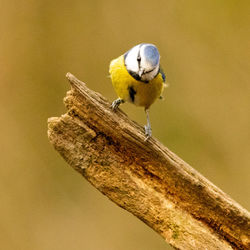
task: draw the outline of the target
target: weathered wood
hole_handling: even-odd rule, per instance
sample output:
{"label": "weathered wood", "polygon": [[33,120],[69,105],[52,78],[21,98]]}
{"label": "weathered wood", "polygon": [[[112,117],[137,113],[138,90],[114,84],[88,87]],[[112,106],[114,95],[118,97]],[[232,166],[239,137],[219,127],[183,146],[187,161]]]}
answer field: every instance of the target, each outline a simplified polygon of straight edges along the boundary
{"label": "weathered wood", "polygon": [[64,100],[68,111],[59,118],[55,117],[49,119],[49,128],[48,133],[49,139],[56,149],[72,167],[83,175],[94,186],[115,203],[133,214],[139,218],[165,238],[167,242],[177,249],[250,249],[250,218],[249,213],[222,191],[155,139],[151,138],[145,142],[144,129],[130,119],[120,110],[115,111],[111,110],[109,102],[99,94],[87,88],[84,83],[75,78],[72,74],[68,73],[67,77],[72,87]]}

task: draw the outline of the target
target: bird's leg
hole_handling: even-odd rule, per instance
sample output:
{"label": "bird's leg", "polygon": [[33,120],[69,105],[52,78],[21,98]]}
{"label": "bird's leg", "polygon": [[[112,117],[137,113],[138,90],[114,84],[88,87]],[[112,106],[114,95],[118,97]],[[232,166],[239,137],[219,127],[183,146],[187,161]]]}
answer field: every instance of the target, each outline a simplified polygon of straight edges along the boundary
{"label": "bird's leg", "polygon": [[125,103],[123,102],[125,101],[120,98],[117,99],[112,102],[111,108],[114,110],[116,110],[121,103]]}
{"label": "bird's leg", "polygon": [[147,120],[147,125],[145,125],[145,133],[146,137],[145,141],[146,141],[151,137],[152,133],[151,125],[150,124],[149,113],[149,109],[145,109]]}

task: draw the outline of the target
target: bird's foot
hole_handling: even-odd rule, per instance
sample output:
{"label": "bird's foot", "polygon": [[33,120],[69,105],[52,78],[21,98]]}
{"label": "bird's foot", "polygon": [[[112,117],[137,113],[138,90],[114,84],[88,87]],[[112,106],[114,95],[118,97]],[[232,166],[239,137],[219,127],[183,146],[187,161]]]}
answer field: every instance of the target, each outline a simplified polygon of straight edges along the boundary
{"label": "bird's foot", "polygon": [[116,110],[122,102],[123,103],[125,102],[121,99],[119,98],[115,100],[114,100],[111,105],[111,108],[114,110]]}
{"label": "bird's foot", "polygon": [[144,126],[145,130],[145,137],[146,135],[145,141],[147,141],[152,135],[152,130],[150,126],[148,125],[146,125]]}

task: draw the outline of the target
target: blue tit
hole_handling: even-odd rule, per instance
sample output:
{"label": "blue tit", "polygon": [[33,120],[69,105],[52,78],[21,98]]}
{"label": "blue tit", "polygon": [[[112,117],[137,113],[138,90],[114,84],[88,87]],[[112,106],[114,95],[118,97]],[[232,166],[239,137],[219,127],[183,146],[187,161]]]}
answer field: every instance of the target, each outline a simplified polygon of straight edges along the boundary
{"label": "blue tit", "polygon": [[165,76],[160,67],[160,56],[157,48],[154,44],[141,43],[143,44],[136,45],[124,54],[111,61],[109,71],[113,86],[119,98],[113,101],[111,108],[115,110],[121,103],[128,102],[145,108],[147,119],[147,125],[145,125],[145,130],[146,140],[151,137],[152,133],[149,117],[149,109],[156,99],[161,97],[162,92],[164,88]]}

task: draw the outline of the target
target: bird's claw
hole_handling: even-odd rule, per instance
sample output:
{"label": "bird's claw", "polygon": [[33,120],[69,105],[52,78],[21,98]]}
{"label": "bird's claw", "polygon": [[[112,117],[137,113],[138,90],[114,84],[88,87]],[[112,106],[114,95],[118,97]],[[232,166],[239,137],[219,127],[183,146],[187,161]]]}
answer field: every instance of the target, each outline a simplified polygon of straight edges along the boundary
{"label": "bird's claw", "polygon": [[111,105],[111,109],[114,110],[116,110],[118,107],[120,105],[115,102],[117,101],[113,101]]}
{"label": "bird's claw", "polygon": [[118,98],[119,99],[114,100],[111,105],[112,110],[116,110],[119,106],[120,104],[124,102],[122,99]]}
{"label": "bird's claw", "polygon": [[147,141],[152,135],[152,130],[150,126],[146,125],[144,126],[145,130],[145,137],[146,135],[145,141]]}

